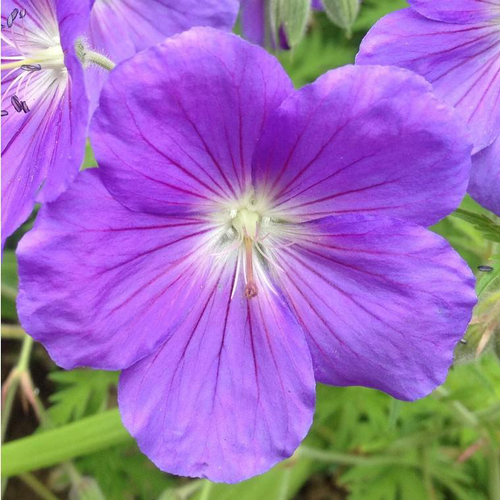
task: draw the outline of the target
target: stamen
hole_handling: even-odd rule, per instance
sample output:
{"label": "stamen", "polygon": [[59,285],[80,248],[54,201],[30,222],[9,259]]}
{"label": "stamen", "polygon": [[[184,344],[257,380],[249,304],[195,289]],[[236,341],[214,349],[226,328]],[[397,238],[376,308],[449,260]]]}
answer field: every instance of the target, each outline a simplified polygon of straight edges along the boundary
{"label": "stamen", "polygon": [[478,265],[478,270],[482,272],[486,272],[488,273],[493,271],[494,269],[493,267],[485,265],[480,265],[479,267]]}
{"label": "stamen", "polygon": [[466,345],[468,343],[467,340],[462,338],[459,342],[462,344]]}
{"label": "stamen", "polygon": [[30,110],[26,102],[26,101],[22,100],[24,101],[21,101],[22,109],[26,115],[29,111],[30,113]]}
{"label": "stamen", "polygon": [[253,249],[253,241],[249,237],[245,237],[244,240],[245,245],[246,261],[246,274],[247,282],[245,286],[244,293],[244,298],[250,299],[257,296],[258,292],[257,287],[255,283],[253,269],[253,257],[252,253]]}
{"label": "stamen", "polygon": [[25,71],[31,72],[36,71],[40,71],[42,68],[40,64],[25,64],[20,67],[20,68]]}
{"label": "stamen", "polygon": [[11,98],[11,102],[14,108],[17,112],[21,112],[23,109],[23,107],[17,95],[13,95]]}
{"label": "stamen", "polygon": [[7,21],[7,27],[10,28],[12,27],[13,23],[17,17],[19,11],[16,7],[11,13],[8,18]]}
{"label": "stamen", "polygon": [[21,19],[25,17],[27,13],[27,10],[26,9],[22,9],[19,14],[19,16]]}
{"label": "stamen", "polygon": [[1,111],[1,116],[3,117],[8,115],[8,111],[4,110]]}

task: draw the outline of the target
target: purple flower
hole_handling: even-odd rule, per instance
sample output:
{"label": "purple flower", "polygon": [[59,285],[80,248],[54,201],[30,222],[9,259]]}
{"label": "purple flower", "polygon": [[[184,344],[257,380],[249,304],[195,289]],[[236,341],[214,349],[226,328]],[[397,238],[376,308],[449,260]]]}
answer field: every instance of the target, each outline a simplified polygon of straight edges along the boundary
{"label": "purple flower", "polygon": [[[357,64],[386,64],[400,66],[414,71],[422,75],[433,84],[436,94],[458,110],[462,118],[469,126],[474,142],[474,154],[491,145],[500,133],[500,0],[483,1],[477,0],[436,1],[432,0],[408,0],[412,7],[386,16],[373,27],[363,41],[357,60]],[[477,201],[500,215],[499,205],[500,201],[500,162],[480,168],[473,168],[470,191]],[[491,193],[485,198],[481,195],[486,192]],[[483,163],[480,159],[474,163]]]}
{"label": "purple flower", "polygon": [[123,370],[118,388],[122,419],[142,449],[163,471],[233,483],[263,472],[293,453],[311,426],[316,382],[373,387],[408,401],[425,395],[443,381],[452,360],[453,348],[467,327],[475,300],[473,274],[443,238],[418,225],[432,224],[456,208],[467,188],[471,145],[453,110],[435,99],[426,80],[401,68],[348,67],[330,72],[297,92],[277,61],[265,51],[229,34],[199,27],[144,51],[115,68],[106,84],[90,133],[100,168],[83,172],[67,193],[42,208],[34,229],[23,238],[18,251],[20,271],[19,315],[25,329],[45,345],[53,359],[65,369],[81,366]]}
{"label": "purple flower", "polygon": [[[239,0],[157,0],[153,1],[135,0],[95,0],[91,11],[90,24],[88,35],[90,44],[94,50],[106,54],[116,63],[120,62],[134,55],[135,53],[162,41],[166,38],[196,26],[207,26],[224,30],[231,30],[236,20],[239,8]],[[88,78],[92,82],[91,91],[92,109],[97,106],[100,91],[108,73],[94,66],[89,73]]]}
{"label": "purple flower", "polygon": [[83,71],[74,50],[75,40],[85,31],[89,13],[87,3],[71,0],[27,0],[23,2],[4,0],[2,4],[2,182],[2,248],[6,238],[30,215],[36,198],[40,201],[53,200],[67,187],[77,174],[83,158],[88,104],[83,84]]}

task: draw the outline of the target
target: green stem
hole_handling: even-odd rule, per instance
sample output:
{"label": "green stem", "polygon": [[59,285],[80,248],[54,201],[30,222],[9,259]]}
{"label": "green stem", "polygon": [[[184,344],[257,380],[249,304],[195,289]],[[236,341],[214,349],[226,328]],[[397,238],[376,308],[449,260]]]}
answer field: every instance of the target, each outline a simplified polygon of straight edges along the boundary
{"label": "green stem", "polygon": [[1,439],[3,443],[9,422],[15,396],[20,383],[20,377],[23,372],[27,372],[28,370],[29,361],[33,345],[33,339],[27,335],[26,335],[23,342],[19,359],[11,374],[12,378],[10,381],[8,378],[8,384],[5,397],[5,404],[2,412],[1,423]]}
{"label": "green stem", "polygon": [[17,290],[13,287],[10,286],[3,283],[1,285],[1,294],[5,297],[13,301],[16,301],[17,297]]}
{"label": "green stem", "polygon": [[1,334],[2,338],[10,339],[15,340],[22,340],[26,337],[26,333],[22,327],[18,325],[2,324],[1,327]]}
{"label": "green stem", "polygon": [[366,457],[321,450],[312,448],[302,445],[298,451],[301,455],[315,460],[343,465],[350,465],[354,466],[359,465],[386,465],[395,464],[413,466],[419,466],[413,461],[406,460],[398,456],[386,456]]}
{"label": "green stem", "polygon": [[292,475],[292,467],[285,467],[282,480],[278,494],[277,500],[286,500],[289,498],[290,490],[290,486]]}
{"label": "green stem", "polygon": [[96,64],[109,71],[113,70],[116,64],[105,56],[97,52],[91,51],[85,51],[85,61],[90,62]]}
{"label": "green stem", "polygon": [[19,478],[35,492],[41,499],[46,500],[59,500],[48,488],[35,478],[36,477],[29,473],[25,473],[20,475],[19,474]]}
{"label": "green stem", "polygon": [[199,500],[208,500],[210,496],[210,493],[212,488],[212,484],[210,481],[206,480],[203,485],[200,496]]}
{"label": "green stem", "polygon": [[492,444],[490,444],[489,449],[489,457],[490,479],[489,483],[490,495],[491,500],[500,500],[500,453],[496,447]]}
{"label": "green stem", "polygon": [[[477,417],[467,408],[460,402],[456,400],[453,400],[449,402],[454,408],[464,424],[468,426],[475,427],[479,426],[479,421]],[[448,397],[450,395],[449,391],[442,387],[438,387],[434,392],[444,397]]]}

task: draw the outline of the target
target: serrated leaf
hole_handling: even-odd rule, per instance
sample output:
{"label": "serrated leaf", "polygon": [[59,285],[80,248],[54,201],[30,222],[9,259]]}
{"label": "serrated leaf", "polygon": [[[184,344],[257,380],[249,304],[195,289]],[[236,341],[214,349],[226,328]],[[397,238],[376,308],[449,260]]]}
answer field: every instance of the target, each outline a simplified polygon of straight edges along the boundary
{"label": "serrated leaf", "polygon": [[65,424],[74,420],[78,420],[86,416],[94,414],[104,409],[106,402],[109,388],[117,383],[117,373],[111,372],[92,370],[79,369],[70,371],[58,371],[52,372],[49,376],[58,386],[55,393],[49,398],[52,404],[48,411],[52,421],[56,426]]}
{"label": "serrated leaf", "polygon": [[489,349],[493,350],[500,360],[499,344],[500,346],[500,263],[493,263],[491,272],[483,273],[477,283],[478,302],[474,309],[473,317],[466,334],[464,338],[464,343],[459,344],[455,350],[455,362],[464,362],[473,360]]}
{"label": "serrated leaf", "polygon": [[459,208],[452,215],[468,222],[474,226],[486,239],[496,242],[500,242],[500,223],[500,219],[496,218],[499,222],[497,222],[484,214],[475,213],[470,211]]}

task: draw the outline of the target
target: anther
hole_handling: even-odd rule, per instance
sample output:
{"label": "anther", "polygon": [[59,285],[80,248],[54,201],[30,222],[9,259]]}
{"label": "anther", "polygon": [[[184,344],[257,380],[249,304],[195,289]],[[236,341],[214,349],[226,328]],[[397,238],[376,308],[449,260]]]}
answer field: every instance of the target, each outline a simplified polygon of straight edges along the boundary
{"label": "anther", "polygon": [[11,13],[8,18],[7,20],[7,24],[8,28],[11,28],[13,23],[17,17],[19,11],[16,7]]}
{"label": "anther", "polygon": [[13,95],[11,98],[11,102],[14,108],[17,112],[21,112],[23,109],[21,102],[17,96],[18,95]]}
{"label": "anther", "polygon": [[27,10],[26,9],[22,9],[19,13],[19,16],[21,19],[25,17],[27,13]]}
{"label": "anther", "polygon": [[8,115],[8,111],[4,110],[1,111],[1,116],[3,117]]}
{"label": "anther", "polygon": [[466,339],[462,339],[461,338],[460,343],[466,345],[468,343]]}
{"label": "anther", "polygon": [[30,113],[30,110],[26,102],[27,101],[21,101],[22,109],[26,115],[29,111]]}
{"label": "anther", "polygon": [[480,265],[479,267],[478,265],[478,270],[482,272],[491,272],[493,271],[493,267],[485,265]]}
{"label": "anther", "polygon": [[23,70],[29,72],[40,71],[42,68],[40,64],[26,64],[19,67]]}

